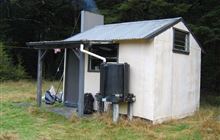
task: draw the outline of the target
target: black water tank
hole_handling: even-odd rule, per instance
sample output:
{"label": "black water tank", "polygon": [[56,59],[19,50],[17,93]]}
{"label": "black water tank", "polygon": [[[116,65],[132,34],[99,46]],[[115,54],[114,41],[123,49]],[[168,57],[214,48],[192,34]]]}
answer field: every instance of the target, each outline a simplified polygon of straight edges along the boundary
{"label": "black water tank", "polygon": [[102,95],[104,98],[112,96],[119,96],[123,99],[128,93],[129,75],[129,65],[126,63],[102,63],[100,69],[100,91]]}

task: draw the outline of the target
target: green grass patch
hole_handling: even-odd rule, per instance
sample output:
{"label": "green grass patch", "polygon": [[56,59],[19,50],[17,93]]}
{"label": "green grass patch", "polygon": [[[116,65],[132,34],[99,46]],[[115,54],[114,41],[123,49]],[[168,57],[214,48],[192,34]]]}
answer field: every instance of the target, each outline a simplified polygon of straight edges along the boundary
{"label": "green grass patch", "polygon": [[[135,119],[131,122],[122,117],[117,125],[112,122],[111,117],[107,114],[100,116],[96,114],[90,117],[80,118],[80,119],[74,116],[70,119],[67,119],[62,116],[49,112],[44,107],[40,108],[36,107],[35,99],[36,83],[32,81],[20,81],[16,82],[5,82],[0,84],[0,140],[10,139],[13,140],[19,139],[24,140],[64,140],[71,140],[75,139],[86,140],[135,140],[153,140],[157,139],[174,140],[187,140],[216,139],[220,139],[220,122],[216,119],[220,114],[220,110],[219,106],[211,104],[203,101],[199,112],[196,112],[194,116],[179,120],[165,123],[158,125],[153,125],[146,121],[139,119]],[[55,84],[55,88],[57,83],[49,82],[43,82],[43,91],[45,91],[49,88],[51,84]],[[62,104],[56,104],[55,107],[62,107]]]}
{"label": "green grass patch", "polygon": [[33,126],[33,123],[35,123],[35,118],[30,115],[25,111],[23,109],[9,103],[1,103],[1,110],[0,121],[1,119],[0,125],[1,123],[0,132],[3,133],[9,131],[14,131],[18,133],[19,133],[19,137],[22,139],[33,139],[35,138],[37,133],[37,129]]}
{"label": "green grass patch", "polygon": [[189,125],[187,124],[175,124],[171,126],[168,130],[168,131],[173,132],[179,132],[185,130],[189,128]]}

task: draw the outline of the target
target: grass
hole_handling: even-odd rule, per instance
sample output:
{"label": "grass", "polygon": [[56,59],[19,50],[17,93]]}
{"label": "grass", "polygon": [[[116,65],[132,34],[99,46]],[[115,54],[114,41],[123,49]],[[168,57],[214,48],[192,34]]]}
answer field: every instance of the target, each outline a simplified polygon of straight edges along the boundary
{"label": "grass", "polygon": [[[192,116],[184,119],[167,122],[162,124],[154,125],[146,121],[139,119],[135,119],[131,122],[122,116],[120,119],[119,124],[112,124],[111,117],[108,113],[101,116],[95,113],[93,116],[79,119],[74,114],[71,119],[67,119],[59,115],[48,112],[43,108],[40,109],[36,107],[35,100],[35,93],[36,83],[32,81],[19,81],[17,82],[4,82],[0,84],[0,140],[57,140],[71,140],[75,139],[86,140],[104,140],[102,139],[111,140],[131,140],[135,139],[140,140],[158,140],[156,139],[167,140],[220,140],[220,121],[216,121],[220,114],[220,99],[218,98],[208,97],[203,100],[199,111]],[[51,85],[51,82],[43,82],[43,92]],[[30,106],[19,106],[18,103],[24,103],[33,104]],[[214,103],[210,102],[214,99]]]}

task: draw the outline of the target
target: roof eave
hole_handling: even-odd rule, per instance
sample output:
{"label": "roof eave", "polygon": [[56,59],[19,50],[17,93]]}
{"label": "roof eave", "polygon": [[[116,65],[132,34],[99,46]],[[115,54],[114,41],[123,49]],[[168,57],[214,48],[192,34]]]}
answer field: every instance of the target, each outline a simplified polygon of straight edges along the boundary
{"label": "roof eave", "polygon": [[79,47],[79,44],[84,44],[88,45],[95,44],[110,44],[114,42],[112,40],[106,41],[108,40],[84,40],[70,41],[62,40],[58,40],[56,41],[45,41],[31,42],[27,42],[26,45],[31,48],[36,49],[46,49],[63,48],[74,48]]}
{"label": "roof eave", "polygon": [[198,44],[201,49],[202,53],[206,53],[201,44],[196,37],[189,27],[184,20],[183,18],[182,21],[191,34],[195,40]]}
{"label": "roof eave", "polygon": [[176,21],[172,23],[167,25],[168,26],[165,26],[158,30],[144,37],[146,39],[151,39],[163,32],[170,28],[176,24],[180,22],[183,22],[186,27],[189,31],[198,44],[201,49],[202,53],[205,53],[204,49],[202,48],[201,44],[195,36],[194,34],[185,22],[183,18],[181,16],[180,18],[176,20]]}
{"label": "roof eave", "polygon": [[150,34],[149,34],[143,38],[149,39],[153,38],[166,30],[170,28],[176,24],[183,20],[183,19],[181,16],[180,18],[173,22],[165,26],[164,26],[159,29],[155,31]]}

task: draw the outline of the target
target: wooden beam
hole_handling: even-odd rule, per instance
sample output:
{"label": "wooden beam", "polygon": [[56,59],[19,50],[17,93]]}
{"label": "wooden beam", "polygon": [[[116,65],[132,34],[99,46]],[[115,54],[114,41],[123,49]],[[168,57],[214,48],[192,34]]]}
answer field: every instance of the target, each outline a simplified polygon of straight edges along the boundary
{"label": "wooden beam", "polygon": [[113,122],[116,123],[118,122],[119,116],[119,104],[117,104],[113,103]]}
{"label": "wooden beam", "polygon": [[79,54],[79,90],[78,105],[78,116],[81,117],[84,115],[84,64],[85,62],[84,53],[80,51]]}
{"label": "wooden beam", "polygon": [[127,114],[129,120],[132,120],[133,118],[133,103],[128,103]]}
{"label": "wooden beam", "polygon": [[43,54],[42,52],[41,59],[42,60],[43,59],[47,52],[47,50],[45,50]]}
{"label": "wooden beam", "polygon": [[38,51],[38,60],[37,75],[37,106],[40,107],[41,105],[42,91],[42,51],[40,48]]}
{"label": "wooden beam", "polygon": [[77,52],[77,50],[72,48],[73,53],[77,56],[78,59],[80,59],[79,49]]}
{"label": "wooden beam", "polygon": [[65,92],[66,77],[66,71],[67,65],[66,67],[67,59],[67,48],[63,49],[65,50],[64,53],[64,62],[63,75],[63,93],[62,100],[64,104],[64,98],[65,94],[66,90]]}

